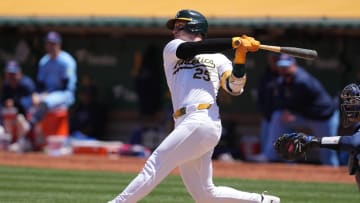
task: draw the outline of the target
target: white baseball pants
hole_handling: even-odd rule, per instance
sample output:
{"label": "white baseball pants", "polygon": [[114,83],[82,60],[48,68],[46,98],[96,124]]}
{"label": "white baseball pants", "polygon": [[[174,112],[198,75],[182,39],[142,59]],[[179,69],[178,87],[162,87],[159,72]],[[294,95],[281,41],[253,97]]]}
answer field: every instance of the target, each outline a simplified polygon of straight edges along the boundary
{"label": "white baseball pants", "polygon": [[147,160],[143,169],[131,183],[114,199],[107,203],[135,203],[140,200],[152,191],[175,167],[179,166],[181,177],[188,191],[197,203],[255,203],[261,202],[261,194],[238,191],[232,188],[220,186],[214,186],[212,179],[212,162],[211,158],[214,148],[220,139],[221,133],[221,123],[219,119],[214,116],[209,116],[211,110],[200,110],[184,115],[175,121],[175,128],[164,140]]}

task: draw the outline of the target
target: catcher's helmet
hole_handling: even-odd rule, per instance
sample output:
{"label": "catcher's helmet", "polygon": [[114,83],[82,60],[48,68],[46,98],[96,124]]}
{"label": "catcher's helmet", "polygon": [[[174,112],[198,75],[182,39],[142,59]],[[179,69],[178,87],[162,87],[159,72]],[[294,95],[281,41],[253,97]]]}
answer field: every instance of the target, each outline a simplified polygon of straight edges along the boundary
{"label": "catcher's helmet", "polygon": [[184,28],[185,31],[196,34],[199,33],[203,35],[205,37],[208,29],[208,25],[207,20],[202,14],[198,12],[193,10],[185,9],[186,10],[182,10],[178,11],[178,12],[174,18],[167,21],[166,26],[167,28],[172,30],[174,28],[174,24],[176,20],[182,20],[187,21],[187,22]]}
{"label": "catcher's helmet", "polygon": [[343,125],[344,127],[348,127],[355,122],[356,122],[360,121],[360,90],[359,86],[353,83],[348,85],[342,90],[340,97],[341,97],[341,113]]}

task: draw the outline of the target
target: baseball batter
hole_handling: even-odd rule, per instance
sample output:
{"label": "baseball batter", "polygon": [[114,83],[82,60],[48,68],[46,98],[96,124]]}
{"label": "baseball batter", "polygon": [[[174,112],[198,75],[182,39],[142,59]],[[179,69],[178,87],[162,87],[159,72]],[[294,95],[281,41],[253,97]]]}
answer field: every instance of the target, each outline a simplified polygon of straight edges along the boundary
{"label": "baseball batter", "polygon": [[[258,51],[260,43],[253,38],[247,36],[216,39],[205,39],[207,33],[208,25],[206,18],[198,12],[193,10],[180,10],[173,19],[169,20],[166,25],[172,32],[175,39],[169,42],[165,47],[163,51],[164,67],[168,86],[171,92],[174,114],[175,128],[150,156],[141,172],[120,194],[108,203],[117,203],[124,202],[133,203],[139,201],[153,190],[175,167],[179,167],[181,176],[188,192],[197,203],[261,203],[279,203],[280,199],[274,196],[240,191],[227,187],[214,185],[212,179],[212,153],[220,138],[222,129],[219,114],[219,110],[216,99],[220,86],[231,95],[240,95],[243,91],[246,80],[245,64],[247,51]],[[234,65],[224,54],[217,53],[228,49],[235,49]]]}

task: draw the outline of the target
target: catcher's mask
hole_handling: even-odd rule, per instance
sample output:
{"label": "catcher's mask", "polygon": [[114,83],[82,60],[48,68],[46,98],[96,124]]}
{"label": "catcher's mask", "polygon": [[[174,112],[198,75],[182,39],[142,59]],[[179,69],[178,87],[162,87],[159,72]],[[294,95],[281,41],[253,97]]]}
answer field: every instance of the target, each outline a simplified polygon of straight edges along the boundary
{"label": "catcher's mask", "polygon": [[187,32],[196,34],[200,33],[204,37],[206,36],[208,28],[208,25],[207,20],[202,14],[198,12],[193,10],[186,9],[184,10],[179,10],[175,17],[167,21],[166,26],[168,29],[173,30],[175,21],[178,20],[182,20],[187,21],[186,26],[185,24],[184,30]]}
{"label": "catcher's mask", "polygon": [[352,125],[354,123],[360,121],[360,90],[359,86],[353,83],[348,85],[342,90],[340,97],[341,97],[341,113],[343,125],[344,127],[348,127]]}

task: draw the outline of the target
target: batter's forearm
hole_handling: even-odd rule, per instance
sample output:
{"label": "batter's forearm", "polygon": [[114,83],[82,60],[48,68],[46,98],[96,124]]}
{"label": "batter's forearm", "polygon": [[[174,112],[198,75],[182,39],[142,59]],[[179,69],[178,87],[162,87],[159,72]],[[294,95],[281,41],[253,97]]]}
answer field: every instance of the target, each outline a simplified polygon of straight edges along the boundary
{"label": "batter's forearm", "polygon": [[239,95],[244,91],[244,87],[246,83],[246,79],[247,79],[245,74],[241,77],[237,77],[230,71],[226,71],[222,76],[221,81],[221,85],[224,90],[230,94],[235,96]]}

